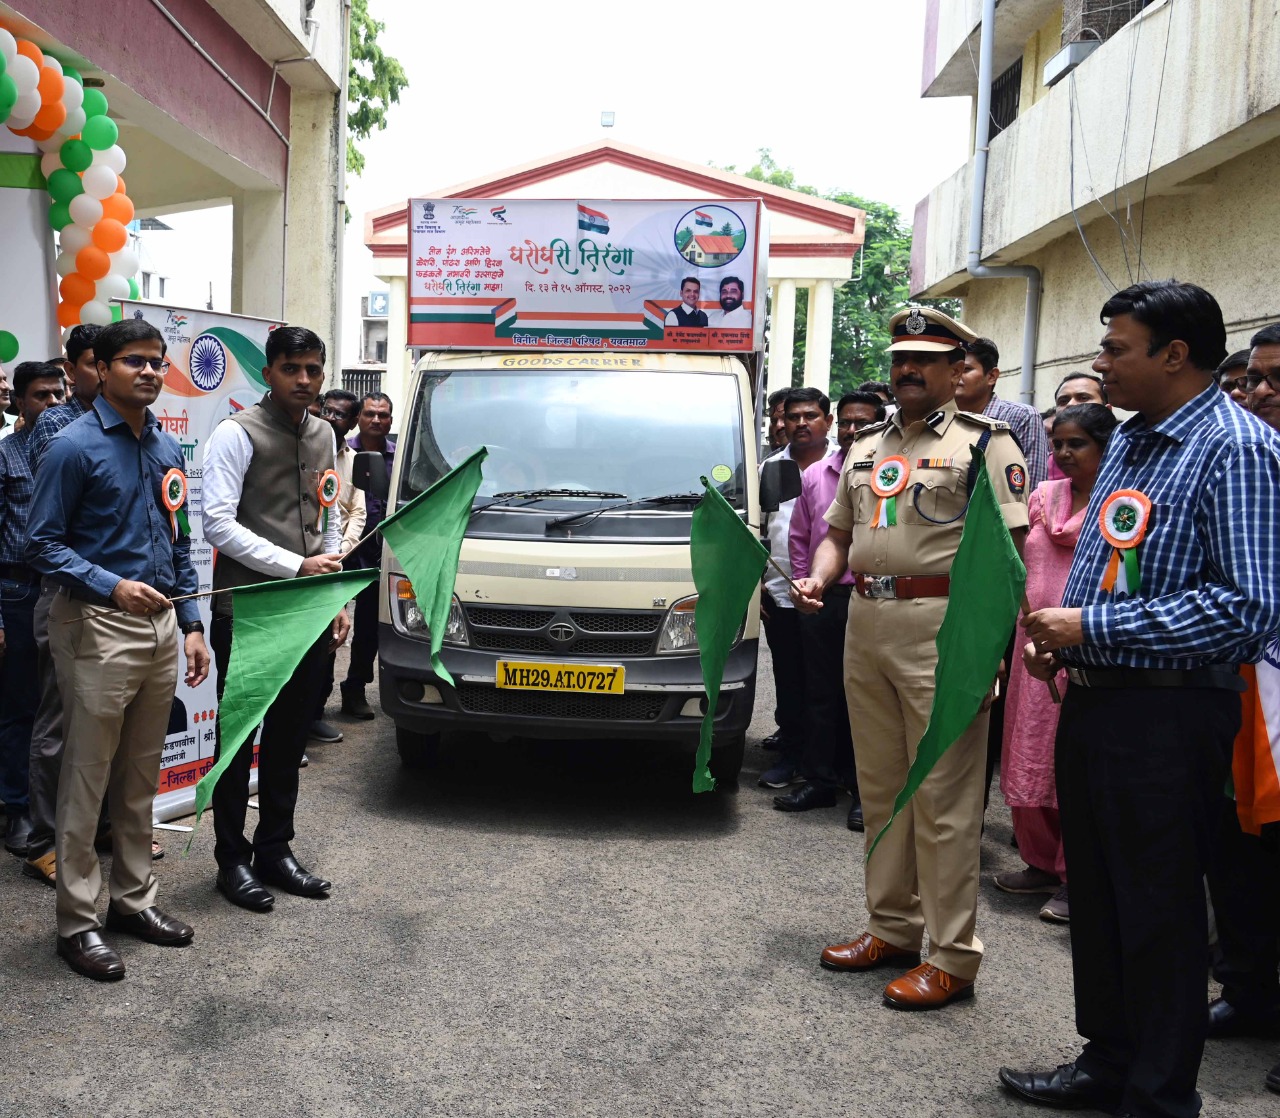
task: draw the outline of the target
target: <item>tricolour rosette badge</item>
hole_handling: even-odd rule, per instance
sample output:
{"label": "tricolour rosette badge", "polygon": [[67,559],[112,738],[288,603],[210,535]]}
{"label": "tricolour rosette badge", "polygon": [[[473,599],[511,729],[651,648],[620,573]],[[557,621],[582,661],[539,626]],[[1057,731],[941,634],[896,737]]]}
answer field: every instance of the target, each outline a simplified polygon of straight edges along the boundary
{"label": "tricolour rosette badge", "polygon": [[1141,577],[1138,548],[1144,537],[1151,518],[1152,504],[1146,495],[1136,490],[1120,490],[1111,494],[1104,500],[1100,512],[1100,526],[1103,537],[1113,549],[1101,582],[1101,589],[1114,593],[1118,596],[1131,596],[1140,593]]}
{"label": "tricolour rosette badge", "polygon": [[340,477],[334,469],[328,469],[322,474],[318,487],[318,498],[321,509],[318,519],[318,526],[326,533],[329,529],[329,510],[337,502],[340,490]]}
{"label": "tricolour rosette badge", "polygon": [[176,542],[180,534],[190,536],[190,527],[185,508],[188,492],[188,482],[183,470],[174,467],[168,471],[162,480],[162,501],[170,516],[172,539]]}
{"label": "tricolour rosette badge", "polygon": [[871,490],[879,498],[871,524],[872,528],[884,528],[897,525],[896,504],[896,497],[907,487],[910,471],[909,461],[903,456],[895,455],[884,459],[876,466],[871,481]]}

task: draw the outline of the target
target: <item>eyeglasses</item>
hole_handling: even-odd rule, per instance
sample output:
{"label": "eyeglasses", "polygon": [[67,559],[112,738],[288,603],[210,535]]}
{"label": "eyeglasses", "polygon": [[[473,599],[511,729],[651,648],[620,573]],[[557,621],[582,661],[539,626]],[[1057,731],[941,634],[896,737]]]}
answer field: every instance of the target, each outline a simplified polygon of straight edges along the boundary
{"label": "eyeglasses", "polygon": [[326,406],[321,409],[320,414],[322,418],[330,418],[345,421],[352,419],[353,417],[350,413],[331,407]]}
{"label": "eyeglasses", "polygon": [[1280,394],[1280,374],[1273,373],[1263,374],[1255,374],[1251,373],[1242,378],[1246,392],[1254,392],[1265,380],[1269,388],[1273,393]]}
{"label": "eyeglasses", "polygon": [[1224,393],[1229,393],[1234,391],[1238,391],[1243,393],[1249,391],[1246,375],[1232,379],[1223,379],[1219,381],[1219,386]]}
{"label": "eyeglasses", "polygon": [[154,371],[165,373],[170,369],[171,363],[165,358],[148,358],[137,353],[114,358],[112,362],[120,362],[126,365],[131,371],[138,372],[149,366]]}

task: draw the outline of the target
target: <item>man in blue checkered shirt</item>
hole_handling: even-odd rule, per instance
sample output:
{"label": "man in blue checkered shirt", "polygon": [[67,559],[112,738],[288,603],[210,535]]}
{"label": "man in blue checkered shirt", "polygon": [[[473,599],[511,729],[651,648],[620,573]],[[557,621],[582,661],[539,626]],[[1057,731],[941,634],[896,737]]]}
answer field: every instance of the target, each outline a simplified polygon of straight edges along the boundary
{"label": "man in blue checkered shirt", "polygon": [[28,805],[28,755],[38,687],[33,615],[41,576],[25,562],[28,514],[34,486],[27,445],[39,415],[48,408],[62,403],[65,390],[62,367],[56,363],[23,362],[14,369],[12,394],[23,422],[22,429],[0,443],[0,796],[6,808],[5,848],[11,853],[25,858],[31,826]]}
{"label": "man in blue checkered shirt", "polygon": [[1076,1061],[1049,1072],[999,1072],[1005,1087],[1033,1102],[1054,1107],[1090,1107],[1133,1114],[1194,1118],[1201,1108],[1196,1083],[1206,1031],[1206,907],[1202,884],[1241,713],[1239,663],[1260,660],[1270,635],[1280,628],[1280,533],[1280,442],[1272,430],[1218,391],[1211,374],[1226,353],[1223,315],[1213,296],[1196,286],[1171,280],[1136,284],[1111,297],[1100,312],[1106,329],[1094,367],[1116,407],[1137,412],[1114,432],[1104,454],[1060,608],[1039,610],[1027,619],[1024,662],[1042,680],[1063,664],[1070,674],[1056,738],[1057,788],[1072,892],[1071,929],[1077,1029],[1087,1042]]}

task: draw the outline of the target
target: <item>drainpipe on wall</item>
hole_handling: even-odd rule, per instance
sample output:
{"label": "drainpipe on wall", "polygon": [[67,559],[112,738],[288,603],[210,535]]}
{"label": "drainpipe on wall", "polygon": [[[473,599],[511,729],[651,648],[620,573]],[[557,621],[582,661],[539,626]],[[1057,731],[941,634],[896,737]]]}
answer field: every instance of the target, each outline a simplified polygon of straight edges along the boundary
{"label": "drainpipe on wall", "polygon": [[967,262],[967,273],[976,279],[1026,278],[1027,286],[1020,385],[1020,395],[1025,402],[1034,404],[1035,384],[1035,358],[1037,349],[1042,277],[1039,268],[1029,265],[988,266],[981,263],[982,237],[990,135],[990,106],[993,75],[995,0],[982,0],[976,131]]}
{"label": "drainpipe on wall", "polygon": [[344,245],[346,229],[345,179],[346,173],[346,143],[348,123],[349,73],[350,61],[350,32],[352,0],[344,0],[341,23],[342,41],[340,55],[342,69],[335,122],[335,142],[338,176],[333,219],[335,260],[335,285],[333,303],[333,334],[332,347],[337,365],[337,374],[332,383],[341,387],[341,370],[344,359],[342,348],[342,325],[344,270]]}

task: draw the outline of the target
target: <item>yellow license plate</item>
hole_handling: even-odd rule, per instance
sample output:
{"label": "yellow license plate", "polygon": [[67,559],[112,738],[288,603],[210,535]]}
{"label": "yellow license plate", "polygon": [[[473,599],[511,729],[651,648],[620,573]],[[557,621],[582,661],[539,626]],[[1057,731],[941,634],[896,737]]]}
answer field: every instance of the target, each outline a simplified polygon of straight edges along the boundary
{"label": "yellow license plate", "polygon": [[609,694],[624,694],[625,668],[614,665],[567,664],[542,662],[500,661],[496,664],[496,686],[500,688],[546,691]]}

